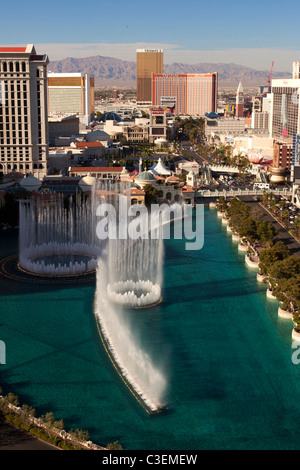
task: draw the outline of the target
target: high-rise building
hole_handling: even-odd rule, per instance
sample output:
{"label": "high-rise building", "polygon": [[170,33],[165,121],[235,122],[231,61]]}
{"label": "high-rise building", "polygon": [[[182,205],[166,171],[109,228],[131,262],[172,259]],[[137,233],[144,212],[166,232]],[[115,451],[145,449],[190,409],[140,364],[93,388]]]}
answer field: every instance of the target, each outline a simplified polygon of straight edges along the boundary
{"label": "high-rise building", "polygon": [[293,79],[300,79],[300,62],[293,62]]}
{"label": "high-rise building", "polygon": [[244,116],[244,93],[242,85],[242,83],[240,82],[237,90],[236,99],[236,117],[241,118]]}
{"label": "high-rise building", "polygon": [[28,45],[23,47],[0,47],[0,172],[5,174],[14,171],[26,174],[30,173],[37,177],[43,177],[47,174],[48,141],[47,84],[47,66],[49,61],[47,55],[37,55],[34,45]]}
{"label": "high-rise building", "polygon": [[206,113],[217,112],[217,98],[218,78],[217,73],[189,74],[156,74],[154,73],[152,77],[152,106],[165,106],[174,108],[174,114],[181,115],[204,116]]}
{"label": "high-rise building", "polygon": [[297,78],[297,63],[293,63],[293,79],[278,79],[272,80],[271,124],[270,131],[270,135],[274,140],[274,148],[273,169],[283,169],[291,171],[291,178],[293,178],[294,165],[293,160],[293,142],[294,136],[300,133],[300,109],[299,105],[300,83],[300,78]]}
{"label": "high-rise building", "polygon": [[137,102],[140,104],[151,105],[152,101],[152,73],[163,74],[163,50],[157,49],[138,49],[136,52],[136,73],[137,95]]}
{"label": "high-rise building", "polygon": [[272,81],[272,89],[271,128],[270,130],[272,138],[285,144],[292,145],[294,134],[300,133],[300,112],[299,103],[300,83],[300,79],[277,79]]}
{"label": "high-rise building", "polygon": [[269,129],[269,117],[270,117],[269,113],[265,112],[252,111],[251,123],[251,127],[254,129],[265,129],[266,131],[266,133]]}
{"label": "high-rise building", "polygon": [[76,114],[85,119],[81,119],[87,124],[93,117],[95,108],[94,99],[94,78],[88,74],[84,73],[55,73],[49,72],[48,77],[48,89],[49,111],[50,114]]}

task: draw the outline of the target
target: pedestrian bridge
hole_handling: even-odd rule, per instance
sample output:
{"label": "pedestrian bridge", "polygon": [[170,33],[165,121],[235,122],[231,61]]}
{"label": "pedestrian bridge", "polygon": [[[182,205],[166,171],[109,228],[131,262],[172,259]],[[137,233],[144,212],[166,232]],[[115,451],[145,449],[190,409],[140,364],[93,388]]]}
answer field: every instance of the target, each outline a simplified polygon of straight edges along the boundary
{"label": "pedestrian bridge", "polygon": [[[207,166],[212,172],[219,173],[237,174],[241,172],[241,169],[235,166],[220,165],[208,164]],[[246,173],[257,175],[259,172],[259,168],[256,166],[252,166],[251,168],[247,168],[242,171]]]}
{"label": "pedestrian bridge", "polygon": [[[246,190],[236,189],[232,189],[228,190],[224,189],[225,190],[200,190],[195,193],[195,197],[208,198],[230,197],[245,196],[262,196],[266,191],[263,189]],[[292,196],[292,189],[286,189],[288,188],[280,189],[280,188],[268,191],[276,195],[283,196]]]}
{"label": "pedestrian bridge", "polygon": [[240,171],[238,167],[221,165],[215,165],[209,164],[211,165],[208,165],[211,171],[215,172],[226,173],[239,173]]}

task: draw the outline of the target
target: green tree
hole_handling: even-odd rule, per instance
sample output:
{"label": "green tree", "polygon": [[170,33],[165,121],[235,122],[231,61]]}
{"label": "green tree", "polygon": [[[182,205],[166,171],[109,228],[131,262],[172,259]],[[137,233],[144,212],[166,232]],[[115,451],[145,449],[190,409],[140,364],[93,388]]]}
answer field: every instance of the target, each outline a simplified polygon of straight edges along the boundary
{"label": "green tree", "polygon": [[246,238],[252,243],[256,241],[258,237],[257,234],[257,226],[255,220],[250,217],[248,217],[241,220],[241,224],[238,232],[241,237],[245,237]]}
{"label": "green tree", "polygon": [[277,261],[270,267],[269,271],[269,275],[277,281],[281,279],[290,279],[296,277],[300,275],[300,259],[296,256],[291,256]]}
{"label": "green tree", "polygon": [[23,404],[21,408],[24,421],[27,423],[31,422],[34,417],[36,416],[36,412],[34,408],[30,406],[26,405],[28,404]]}
{"label": "green tree", "polygon": [[286,209],[282,211],[280,215],[280,218],[283,223],[283,224],[287,225],[289,220],[290,214],[288,209]]}
{"label": "green tree", "polygon": [[300,308],[298,308],[298,309],[293,315],[294,327],[299,333],[300,329]]}
{"label": "green tree", "polygon": [[74,440],[73,444],[75,448],[79,448],[81,447],[80,443],[83,443],[89,440],[89,435],[88,431],[79,429],[75,429],[77,430],[71,430],[69,433],[72,439],[74,439]]}
{"label": "green tree", "polygon": [[11,404],[12,405],[17,407],[18,405],[19,407],[19,400],[18,396],[12,393],[8,393],[5,398],[6,398],[7,403]]}
{"label": "green tree", "polygon": [[277,232],[272,223],[270,222],[269,222],[262,221],[257,223],[257,236],[259,241],[262,246],[266,248],[270,248],[274,243],[274,237],[276,236]]}
{"label": "green tree", "polygon": [[260,255],[260,262],[259,266],[261,274],[267,275],[271,267],[276,261],[285,259],[290,256],[290,252],[286,245],[282,241],[278,241],[273,247],[263,250]]}
{"label": "green tree", "polygon": [[218,199],[218,209],[220,212],[224,212],[227,211],[228,207],[228,203],[226,199],[222,196]]}
{"label": "green tree", "polygon": [[49,412],[44,415],[42,415],[40,419],[41,419],[48,433],[48,436],[51,437],[56,430],[62,431],[64,428],[63,420],[60,420],[56,421],[52,412]]}
{"label": "green tree", "polygon": [[295,219],[294,225],[294,229],[296,238],[300,238],[300,215],[298,215]]}
{"label": "green tree", "polygon": [[299,310],[300,304],[300,276],[287,279],[280,279],[277,283],[275,288],[273,292],[277,299],[282,303],[281,307],[285,310],[290,311],[294,313],[295,311]]}
{"label": "green tree", "polygon": [[152,204],[157,202],[158,194],[158,190],[151,185],[149,184],[150,185],[146,185],[143,189],[145,192],[145,205],[148,207]]}
{"label": "green tree", "polygon": [[122,445],[118,442],[120,441],[115,441],[115,442],[107,444],[106,448],[109,450],[123,450]]}

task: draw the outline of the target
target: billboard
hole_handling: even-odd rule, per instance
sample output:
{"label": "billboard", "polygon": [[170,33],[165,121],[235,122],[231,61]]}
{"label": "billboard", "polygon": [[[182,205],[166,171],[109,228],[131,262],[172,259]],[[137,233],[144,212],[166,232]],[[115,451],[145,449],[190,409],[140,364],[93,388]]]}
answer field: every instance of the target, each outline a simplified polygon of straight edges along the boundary
{"label": "billboard", "polygon": [[300,134],[294,134],[293,137],[293,141],[292,158],[292,162],[296,170],[296,167],[300,167]]}
{"label": "billboard", "polygon": [[175,106],[177,99],[177,97],[175,96],[161,96],[160,100],[160,104],[163,106],[166,106],[171,107]]}
{"label": "billboard", "polygon": [[226,109],[227,114],[235,114],[235,105],[231,104],[225,106],[225,111]]}

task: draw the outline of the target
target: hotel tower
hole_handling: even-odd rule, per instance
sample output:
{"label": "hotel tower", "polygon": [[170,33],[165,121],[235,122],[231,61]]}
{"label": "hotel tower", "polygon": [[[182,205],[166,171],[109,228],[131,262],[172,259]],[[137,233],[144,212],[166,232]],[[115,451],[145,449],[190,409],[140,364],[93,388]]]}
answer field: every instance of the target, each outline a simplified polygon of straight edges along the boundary
{"label": "hotel tower", "polygon": [[22,47],[0,47],[0,173],[4,174],[14,171],[33,175],[40,178],[46,175],[47,171],[48,145],[48,123],[47,100],[47,66],[49,61],[47,55],[37,55],[33,44]]}
{"label": "hotel tower", "polygon": [[162,74],[152,73],[152,106],[165,106],[173,108],[175,115],[186,115],[203,116],[208,113],[217,112],[217,100],[218,78],[217,73],[189,74]]}
{"label": "hotel tower", "polygon": [[152,101],[152,73],[163,74],[163,50],[153,49],[138,49],[136,52],[136,66],[137,94],[137,103],[141,105],[151,105]]}

